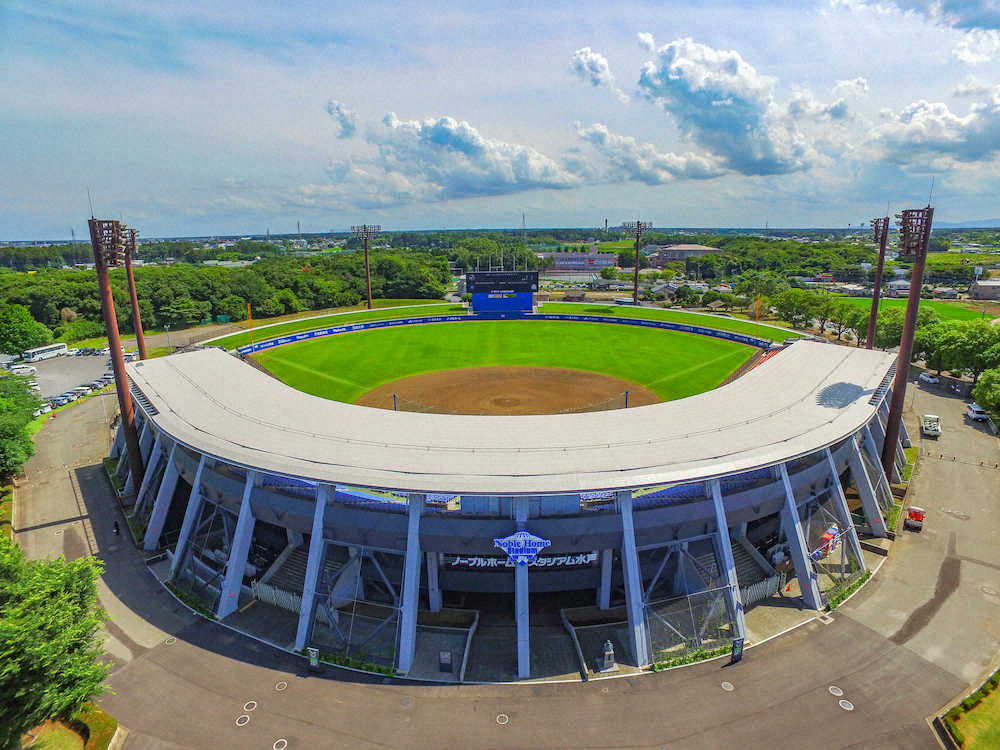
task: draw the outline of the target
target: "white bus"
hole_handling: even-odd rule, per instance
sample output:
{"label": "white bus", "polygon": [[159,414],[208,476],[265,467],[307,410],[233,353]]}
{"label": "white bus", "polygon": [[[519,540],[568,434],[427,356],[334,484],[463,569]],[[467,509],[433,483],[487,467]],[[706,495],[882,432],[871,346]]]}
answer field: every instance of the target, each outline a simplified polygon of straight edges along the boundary
{"label": "white bus", "polygon": [[22,358],[24,362],[35,362],[50,358],[67,354],[68,350],[67,344],[63,343],[59,343],[46,346],[34,348],[26,351],[22,353]]}

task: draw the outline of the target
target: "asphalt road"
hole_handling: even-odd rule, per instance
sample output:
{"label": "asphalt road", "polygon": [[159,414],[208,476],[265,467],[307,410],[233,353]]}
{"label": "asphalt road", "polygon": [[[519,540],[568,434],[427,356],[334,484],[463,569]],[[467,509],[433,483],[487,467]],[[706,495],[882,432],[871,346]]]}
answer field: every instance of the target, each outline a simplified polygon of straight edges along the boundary
{"label": "asphalt road", "polygon": [[[1000,462],[997,439],[959,420],[962,402],[921,391],[912,395],[917,411],[933,411],[944,418],[944,434],[933,446],[938,454],[949,452],[957,459],[924,457],[912,486],[912,501],[930,510],[923,534],[903,533],[876,578],[824,624],[816,621],[747,651],[743,663],[730,668],[714,662],[658,674],[585,683],[508,686],[436,686],[357,675],[328,667],[319,675],[307,674],[303,661],[186,613],[148,574],[137,551],[110,531],[118,510],[98,466],[109,437],[98,398],[64,412],[44,429],[24,487],[18,491],[17,538],[31,557],[98,553],[108,566],[100,587],[102,601],[112,614],[106,645],[114,668],[103,705],[131,730],[125,748],[270,748],[283,738],[289,748],[713,748],[725,747],[828,748],[937,748],[925,719],[985,674],[1000,648],[1000,598],[995,594],[1000,568],[1000,471],[979,467],[978,460]],[[839,687],[854,710],[843,710],[829,687]]]}

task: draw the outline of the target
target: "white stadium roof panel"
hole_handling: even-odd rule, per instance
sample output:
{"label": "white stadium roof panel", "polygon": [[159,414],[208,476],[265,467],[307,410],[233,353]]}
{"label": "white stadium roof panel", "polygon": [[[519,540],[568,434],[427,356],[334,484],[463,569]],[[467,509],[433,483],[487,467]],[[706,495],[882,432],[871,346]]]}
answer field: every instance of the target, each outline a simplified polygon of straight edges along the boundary
{"label": "white stadium roof panel", "polygon": [[647,486],[730,474],[791,459],[846,438],[871,419],[877,406],[869,401],[888,373],[895,356],[877,351],[800,341],[726,386],[685,399],[624,410],[545,416],[456,416],[387,411],[326,400],[293,389],[216,348],[127,365],[129,377],[157,412],[152,418],[159,428],[186,445],[227,462],[274,473],[334,483],[427,492],[455,492],[497,494],[539,494]]}

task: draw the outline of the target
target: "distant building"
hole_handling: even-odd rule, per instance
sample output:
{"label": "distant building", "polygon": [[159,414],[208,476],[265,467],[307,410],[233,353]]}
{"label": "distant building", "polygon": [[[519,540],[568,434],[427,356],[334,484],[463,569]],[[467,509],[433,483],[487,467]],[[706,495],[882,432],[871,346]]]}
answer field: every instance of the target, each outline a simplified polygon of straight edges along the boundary
{"label": "distant building", "polygon": [[597,252],[592,250],[585,252],[541,252],[537,254],[540,258],[551,257],[554,262],[554,270],[561,271],[597,271],[608,266],[615,266],[617,262],[617,253]]}
{"label": "distant building", "polygon": [[934,298],[945,299],[957,299],[958,295],[958,291],[956,289],[949,287],[936,287],[932,289],[932,294]]}
{"label": "distant building", "polygon": [[856,284],[848,283],[833,287],[831,291],[853,297],[863,297],[872,295],[872,290],[868,289],[864,286],[860,284]]}
{"label": "distant building", "polygon": [[910,283],[908,280],[892,280],[886,285],[889,297],[903,298],[908,297],[909,293]]}
{"label": "distant building", "polygon": [[722,253],[720,249],[698,244],[687,244],[655,245],[651,244],[643,247],[643,252],[649,257],[650,265],[655,268],[660,268],[673,261],[685,261],[689,258],[701,257],[705,255]]}
{"label": "distant building", "polygon": [[981,280],[973,283],[970,287],[969,293],[972,299],[983,300],[1000,300],[1000,279],[996,280]]}
{"label": "distant building", "polygon": [[567,302],[582,302],[586,301],[586,293],[582,290],[567,290],[563,299]]}

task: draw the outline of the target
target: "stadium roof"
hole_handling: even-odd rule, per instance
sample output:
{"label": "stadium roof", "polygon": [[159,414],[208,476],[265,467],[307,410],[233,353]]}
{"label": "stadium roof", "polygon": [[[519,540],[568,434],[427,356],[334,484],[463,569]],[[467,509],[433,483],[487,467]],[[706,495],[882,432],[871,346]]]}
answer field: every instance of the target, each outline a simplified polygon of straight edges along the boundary
{"label": "stadium roof", "polygon": [[415,491],[496,494],[537,494],[638,487],[703,479],[770,465],[815,451],[850,436],[874,415],[873,392],[886,383],[893,356],[887,353],[801,340],[726,386],[685,399],[624,410],[545,416],[453,416],[389,411],[331,401],[299,392],[216,348],[129,364],[128,375],[143,395],[155,424],[180,442],[223,461],[278,474],[341,484]]}

